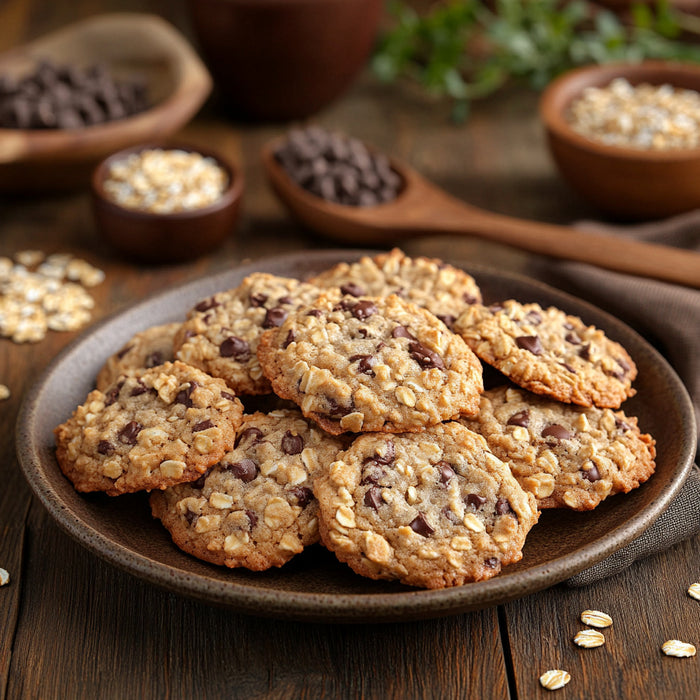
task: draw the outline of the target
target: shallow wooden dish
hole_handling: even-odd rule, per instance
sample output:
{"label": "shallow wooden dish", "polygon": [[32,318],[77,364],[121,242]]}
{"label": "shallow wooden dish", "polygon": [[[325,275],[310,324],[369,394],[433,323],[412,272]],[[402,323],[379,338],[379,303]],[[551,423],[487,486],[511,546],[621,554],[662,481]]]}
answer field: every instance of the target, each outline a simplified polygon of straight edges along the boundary
{"label": "shallow wooden dish", "polygon": [[589,139],[573,130],[565,116],[569,106],[587,86],[603,87],[618,77],[624,77],[633,85],[645,82],[655,85],[667,83],[677,87],[700,91],[700,66],[693,64],[649,61],[636,64],[615,64],[588,66],[565,73],[548,86],[540,100],[540,116],[545,127],[552,156],[563,176],[576,191],[602,210],[619,217],[638,220],[662,218],[700,207],[700,149],[644,150],[611,146]]}
{"label": "shallow wooden dish", "polygon": [[175,547],[165,529],[151,517],[145,493],[111,498],[100,494],[80,495],[61,473],[55,459],[53,428],[65,420],[86,396],[103,361],[135,333],[151,325],[179,320],[200,299],[234,286],[254,270],[304,278],[343,260],[354,261],[365,251],[303,251],[266,259],[180,286],[125,309],[93,327],[56,357],[26,396],[18,418],[16,434],[17,452],[27,481],[48,512],[65,531],[92,552],[141,579],[177,593],[247,613],[272,617],[333,622],[380,622],[430,618],[492,606],[549,587],[594,564],[637,537],[657,519],[680,489],[691,467],[697,441],[693,406],[680,380],[663,358],[642,338],[618,320],[587,303],[529,279],[449,260],[473,273],[488,303],[511,297],[558,306],[605,330],[628,349],[639,368],[638,394],[623,405],[626,411],[639,417],[641,428],[653,434],[657,441],[657,471],[645,485],[628,494],[611,497],[591,512],[546,511],[528,536],[522,560],[491,580],[443,590],[419,590],[396,583],[373,581],[356,575],[320,546],[311,547],[282,568],[259,573],[216,566],[194,559]]}
{"label": "shallow wooden dish", "polygon": [[79,22],[0,55],[0,74],[25,75],[41,59],[80,65],[104,63],[116,78],[139,74],[146,82],[150,108],[136,115],[107,123],[77,129],[49,130],[0,129],[0,191],[22,192],[64,190],[86,185],[94,165],[110,153],[140,142],[166,138],[188,122],[211,92],[212,81],[207,69],[182,35],[166,21],[154,15],[132,13],[103,14]]}

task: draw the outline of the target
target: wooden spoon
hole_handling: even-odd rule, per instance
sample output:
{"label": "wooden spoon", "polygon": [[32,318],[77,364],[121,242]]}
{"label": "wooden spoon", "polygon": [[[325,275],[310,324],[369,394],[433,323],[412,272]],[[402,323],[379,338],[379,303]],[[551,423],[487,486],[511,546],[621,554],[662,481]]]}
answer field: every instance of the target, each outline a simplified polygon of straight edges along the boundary
{"label": "wooden spoon", "polygon": [[355,207],[331,203],[306,191],[292,180],[273,155],[285,140],[281,138],[268,143],[262,150],[263,164],[271,186],[293,215],[312,230],[333,239],[356,245],[382,244],[413,236],[432,234],[455,234],[481,237],[532,252],[563,259],[588,263],[607,269],[653,278],[700,288],[700,253],[642,242],[621,236],[586,232],[569,227],[525,220],[489,212],[456,199],[427,180],[405,163],[392,159],[391,166],[403,179],[404,189],[394,201],[371,207]]}

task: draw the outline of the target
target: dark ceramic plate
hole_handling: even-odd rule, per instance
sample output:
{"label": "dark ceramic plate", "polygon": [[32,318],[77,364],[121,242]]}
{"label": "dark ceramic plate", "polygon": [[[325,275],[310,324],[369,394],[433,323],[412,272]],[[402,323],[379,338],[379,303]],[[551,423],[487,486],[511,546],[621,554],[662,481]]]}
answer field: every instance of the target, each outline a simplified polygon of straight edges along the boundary
{"label": "dark ceramic plate", "polygon": [[281,569],[259,573],[221,568],[196,560],[176,548],[160,524],[151,518],[145,493],[118,497],[78,494],[60,472],[55,459],[52,432],[85,398],[102,363],[137,331],[156,324],[178,320],[201,298],[234,286],[254,270],[304,278],[341,260],[357,260],[360,251],[330,251],[296,253],[264,260],[175,288],[132,306],[93,327],[54,360],[25,399],[18,421],[17,447],[21,465],[32,490],[64,530],[96,554],[132,574],[174,592],[251,614],[304,620],[366,622],[428,618],[491,606],[549,587],[599,561],[641,534],[666,508],[687,476],[695,449],[695,426],[691,403],[680,380],[664,359],[630,328],[593,306],[526,278],[460,264],[477,278],[488,303],[510,297],[559,307],[599,327],[627,348],[639,367],[638,394],[624,405],[627,412],[639,416],[641,428],[657,438],[658,470],[646,484],[631,493],[610,498],[591,513],[546,511],[527,539],[523,559],[492,580],[445,590],[419,590],[392,583],[377,582],[357,576],[319,546],[310,548]]}

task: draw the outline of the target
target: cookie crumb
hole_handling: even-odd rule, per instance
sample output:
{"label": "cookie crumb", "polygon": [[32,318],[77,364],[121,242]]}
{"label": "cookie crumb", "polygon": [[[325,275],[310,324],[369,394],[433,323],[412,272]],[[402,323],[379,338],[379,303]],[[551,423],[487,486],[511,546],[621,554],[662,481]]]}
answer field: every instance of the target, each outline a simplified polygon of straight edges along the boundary
{"label": "cookie crumb", "polygon": [[574,643],[583,648],[594,648],[599,647],[605,644],[605,637],[601,632],[591,629],[586,629],[578,632],[574,638]]}
{"label": "cookie crumb", "polygon": [[580,616],[581,622],[589,626],[599,628],[605,628],[611,626],[613,622],[612,618],[607,614],[603,612],[588,609],[583,611]]}
{"label": "cookie crumb", "polygon": [[696,655],[696,649],[694,645],[678,640],[673,639],[671,640],[667,640],[662,646],[662,650],[664,654],[680,658],[687,657],[691,657]]}
{"label": "cookie crumb", "polygon": [[4,384],[0,384],[0,401],[3,400],[10,398],[11,394],[10,389]]}
{"label": "cookie crumb", "polygon": [[0,568],[0,586],[4,586],[8,584],[9,584],[10,578],[9,573],[6,569]]}
{"label": "cookie crumb", "polygon": [[700,600],[700,582],[695,582],[686,590],[689,596],[697,600]]}
{"label": "cookie crumb", "polygon": [[562,688],[570,682],[571,678],[570,674],[563,670],[556,670],[550,670],[541,675],[539,679],[541,685],[548,690],[556,690]]}

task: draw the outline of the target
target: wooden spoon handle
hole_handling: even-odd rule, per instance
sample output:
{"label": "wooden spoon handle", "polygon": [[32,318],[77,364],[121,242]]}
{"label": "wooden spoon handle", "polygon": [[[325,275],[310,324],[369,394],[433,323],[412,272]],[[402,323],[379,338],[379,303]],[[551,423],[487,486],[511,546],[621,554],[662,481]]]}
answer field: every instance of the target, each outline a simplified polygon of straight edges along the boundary
{"label": "wooden spoon handle", "polygon": [[618,235],[580,231],[574,228],[530,221],[478,211],[464,220],[460,233],[469,234],[504,243],[529,251],[563,259],[587,263],[611,270],[648,277],[700,288],[700,253],[636,240]]}

